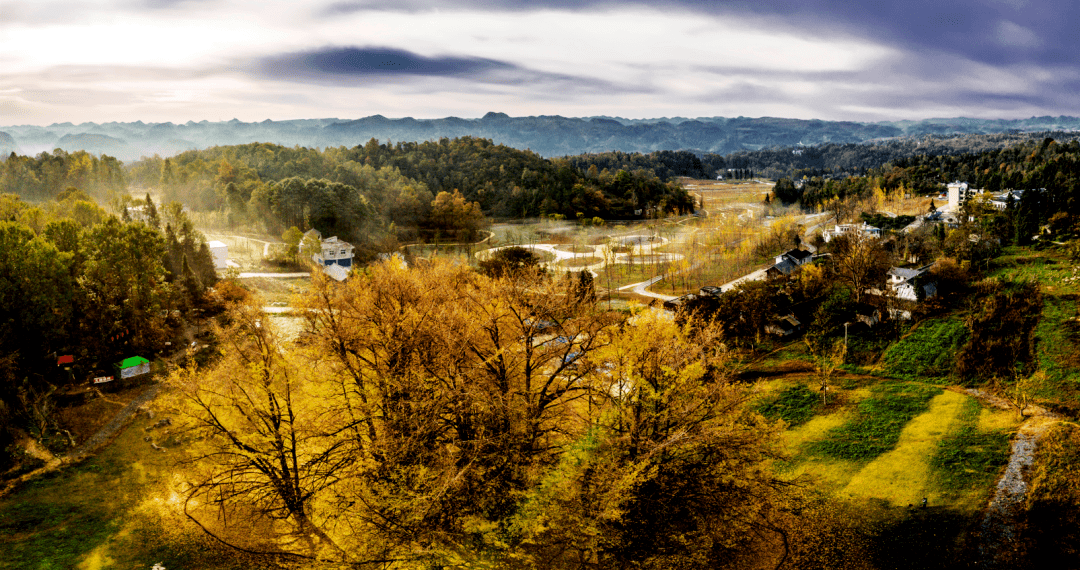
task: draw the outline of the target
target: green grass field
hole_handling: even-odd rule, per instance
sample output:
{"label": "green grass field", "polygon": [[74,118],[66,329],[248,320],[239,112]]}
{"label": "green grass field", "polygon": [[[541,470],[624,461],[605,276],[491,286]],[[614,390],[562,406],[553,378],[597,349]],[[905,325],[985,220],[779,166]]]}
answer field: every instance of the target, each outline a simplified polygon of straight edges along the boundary
{"label": "green grass field", "polygon": [[948,377],[952,369],[957,351],[967,341],[968,333],[966,326],[957,316],[925,321],[907,335],[887,349],[882,356],[881,360],[885,374],[897,378],[922,381],[929,381],[939,384],[948,383]]}
{"label": "green grass field", "polygon": [[809,448],[809,453],[830,458],[859,461],[869,461],[893,449],[908,422],[928,409],[930,399],[941,393],[940,389],[916,383],[900,382],[883,382],[872,387],[870,397],[860,402],[857,407],[857,417],[846,424],[827,433],[824,438]]}
{"label": "green grass field", "polygon": [[990,485],[1002,467],[1006,464],[1009,450],[1009,435],[1005,430],[979,429],[979,419],[982,409],[976,400],[969,398],[964,404],[955,427],[938,442],[938,446],[932,457],[931,464],[935,469],[939,487],[946,493],[960,493],[973,488],[984,488]]}
{"label": "green grass field", "polygon": [[[22,486],[0,502],[0,569],[25,570],[133,568],[148,569],[158,562],[170,570],[186,568],[215,569],[239,569],[259,566],[216,544],[188,523],[182,512],[177,488],[180,481],[173,463],[182,455],[182,449],[164,435],[163,428],[145,431],[152,421],[140,416],[109,446],[96,456],[82,463],[32,481]],[[155,450],[144,439],[150,436],[169,451],[163,453]]]}

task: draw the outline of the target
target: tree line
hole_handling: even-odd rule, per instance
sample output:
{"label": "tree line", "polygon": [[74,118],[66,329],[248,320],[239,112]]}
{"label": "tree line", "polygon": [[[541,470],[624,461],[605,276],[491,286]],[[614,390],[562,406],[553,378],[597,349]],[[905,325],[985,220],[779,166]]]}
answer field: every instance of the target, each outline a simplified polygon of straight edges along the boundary
{"label": "tree line", "polygon": [[121,193],[126,189],[125,171],[121,162],[110,156],[98,157],[85,151],[67,152],[57,148],[53,153],[43,152],[34,157],[23,156],[12,153],[0,163],[0,194],[18,194],[26,199],[35,201],[50,200],[69,187],[78,188],[99,200],[105,200],[110,192]]}
{"label": "tree line", "polygon": [[[25,429],[38,441],[56,438],[59,427],[47,411],[52,405],[51,393],[59,387],[100,371],[110,375],[112,363],[131,355],[162,350],[176,321],[175,311],[184,312],[199,303],[207,287],[215,284],[216,276],[209,248],[176,202],[159,210],[150,199],[130,201],[139,220],[108,214],[81,190],[71,188],[53,200],[34,206],[11,194],[0,195],[0,324],[0,428],[1,449],[7,450],[16,430]],[[58,366],[58,357],[68,355],[74,358],[71,374]],[[7,451],[0,455],[0,464],[8,461]]]}
{"label": "tree line", "polygon": [[[418,232],[456,232],[462,228],[445,227],[451,218],[433,211],[442,192],[448,194],[443,203],[459,194],[466,203],[477,203],[484,216],[513,218],[555,215],[571,218],[590,217],[634,219],[656,212],[692,211],[693,201],[683,189],[645,170],[590,177],[564,159],[550,160],[483,139],[468,137],[418,143],[381,144],[373,139],[363,146],[314,149],[263,144],[250,144],[186,152],[171,158],[150,157],[130,166],[129,175],[134,184],[162,187],[169,200],[181,200],[197,210],[226,211],[236,221],[255,221],[277,232],[307,218],[309,228],[359,239],[358,227],[394,227],[397,238],[415,238]],[[310,185],[311,191],[297,191]]]}
{"label": "tree line", "polygon": [[[1075,139],[1075,134],[1068,132],[1042,132],[1034,133],[966,134],[962,135],[925,135],[914,137],[900,137],[869,142],[829,143],[804,146],[784,146],[755,150],[737,151],[724,156],[728,167],[751,168],[759,172],[761,176],[772,179],[787,178],[797,179],[817,177],[839,179],[851,176],[865,175],[872,169],[889,169],[894,165],[915,157],[956,157],[1003,150],[1049,138],[1064,141]],[[701,156],[703,164],[711,163],[711,156],[706,154]]]}
{"label": "tree line", "polygon": [[882,203],[895,194],[934,194],[945,191],[946,182],[967,181],[971,189],[980,189],[990,193],[1012,190],[1021,191],[1005,197],[1005,209],[998,209],[989,202],[990,195],[977,195],[966,201],[961,222],[984,238],[996,240],[1003,245],[1013,244],[1026,245],[1045,227],[1047,232],[1059,239],[1070,240],[1080,233],[1080,141],[1059,142],[1050,137],[1038,141],[1030,141],[1007,148],[957,156],[915,156],[884,167],[871,169],[865,176],[852,176],[841,179],[809,178],[796,182],[786,178],[778,180],[771,194],[783,204],[797,204],[805,209],[834,209],[842,220],[847,218],[856,202],[870,200]]}

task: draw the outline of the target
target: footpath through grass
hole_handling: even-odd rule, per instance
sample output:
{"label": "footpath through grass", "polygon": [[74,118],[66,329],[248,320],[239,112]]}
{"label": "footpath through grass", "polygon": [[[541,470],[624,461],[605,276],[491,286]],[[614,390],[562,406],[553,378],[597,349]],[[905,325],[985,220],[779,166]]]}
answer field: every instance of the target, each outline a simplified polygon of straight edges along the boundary
{"label": "footpath through grass", "polygon": [[[26,570],[130,568],[147,569],[158,563],[171,570],[185,568],[222,569],[266,567],[216,544],[190,524],[182,513],[174,462],[183,451],[167,438],[161,428],[145,431],[151,422],[140,416],[109,446],[96,456],[81,463],[28,482],[0,501],[0,570]],[[149,436],[170,451],[164,453],[155,450],[142,438]]]}

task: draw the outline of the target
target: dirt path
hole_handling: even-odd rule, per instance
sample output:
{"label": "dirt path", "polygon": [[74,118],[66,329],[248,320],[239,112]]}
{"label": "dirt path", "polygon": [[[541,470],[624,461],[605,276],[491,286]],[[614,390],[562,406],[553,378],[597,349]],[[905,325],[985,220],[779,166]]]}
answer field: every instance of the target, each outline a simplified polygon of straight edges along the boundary
{"label": "dirt path", "polygon": [[203,234],[209,238],[220,238],[222,237],[235,240],[244,240],[248,242],[263,243],[263,251],[262,256],[264,259],[269,257],[269,249],[271,245],[287,245],[283,242],[271,242],[264,240],[242,236],[226,234],[206,233]]}
{"label": "dirt path", "polygon": [[40,476],[60,469],[67,465],[75,464],[89,457],[109,443],[132,421],[137,410],[144,404],[154,399],[161,390],[163,385],[155,382],[146,389],[123,408],[106,424],[85,442],[66,454],[53,458],[43,466],[8,482],[0,491],[0,499],[23,483]]}
{"label": "dirt path", "polygon": [[[1025,475],[1033,463],[1039,440],[1061,417],[1038,406],[1030,406],[1027,419],[1021,424],[1012,442],[1009,460],[1005,472],[999,480],[988,504],[980,527],[978,541],[979,565],[983,568],[1009,568],[1017,532],[1016,521],[1024,507],[1028,485]],[[978,389],[957,389],[962,392],[974,397],[985,403],[1001,409],[1014,409],[1006,399]]]}

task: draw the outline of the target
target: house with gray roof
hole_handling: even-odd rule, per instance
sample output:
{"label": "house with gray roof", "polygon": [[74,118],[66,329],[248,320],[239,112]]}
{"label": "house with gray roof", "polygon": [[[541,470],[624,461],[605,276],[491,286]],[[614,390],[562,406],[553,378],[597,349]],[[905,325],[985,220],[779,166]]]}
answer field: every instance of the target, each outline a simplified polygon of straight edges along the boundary
{"label": "house with gray roof", "polygon": [[811,262],[813,257],[812,253],[808,251],[797,249],[793,249],[778,255],[775,259],[775,264],[766,270],[766,275],[769,279],[791,274],[801,266]]}
{"label": "house with gray roof", "polygon": [[928,265],[920,268],[908,268],[892,267],[887,274],[887,286],[890,295],[899,299],[915,302],[921,300],[917,287],[921,289],[921,299],[933,297],[937,292],[936,283],[932,281],[928,272],[932,265]]}

